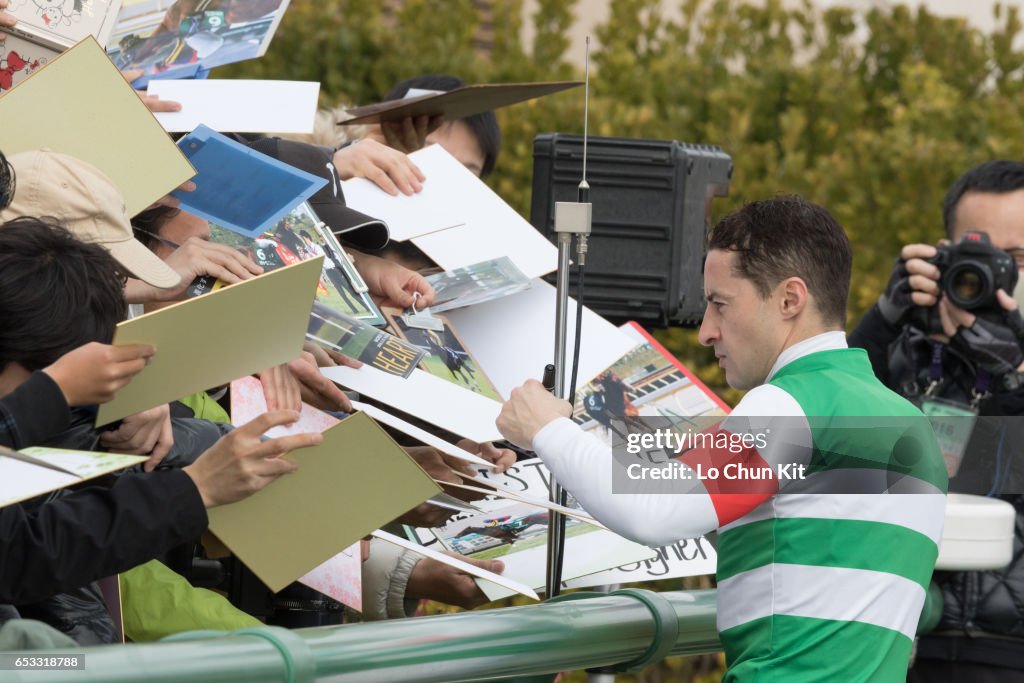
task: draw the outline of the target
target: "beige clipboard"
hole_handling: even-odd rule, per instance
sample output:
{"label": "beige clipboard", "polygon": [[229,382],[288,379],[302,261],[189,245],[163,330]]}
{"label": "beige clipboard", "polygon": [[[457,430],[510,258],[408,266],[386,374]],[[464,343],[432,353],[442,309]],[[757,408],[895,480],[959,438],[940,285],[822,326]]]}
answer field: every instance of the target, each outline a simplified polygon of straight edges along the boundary
{"label": "beige clipboard", "polygon": [[346,110],[353,118],[342,121],[340,125],[366,124],[425,115],[430,116],[443,114],[446,120],[453,121],[478,113],[485,112],[583,85],[583,81],[558,81],[553,82],[485,84],[466,85],[440,94],[430,94],[404,99],[392,100],[354,108]]}
{"label": "beige clipboard", "polygon": [[323,261],[323,256],[300,262],[118,324],[113,345],[148,344],[156,347],[156,353],[146,368],[141,372],[108,403],[100,405],[96,425],[101,426],[125,417],[290,361],[300,356]]}
{"label": "beige clipboard", "polygon": [[273,591],[279,591],[360,539],[441,491],[420,466],[365,413],[355,413],[323,432],[323,442],[317,447],[297,450],[285,456],[299,464],[298,470],[281,478],[251,497],[233,504],[211,509],[209,513],[210,530]]}
{"label": "beige clipboard", "polygon": [[90,35],[0,97],[0,149],[6,155],[46,148],[87,161],[106,174],[124,195],[127,214],[133,216],[195,175],[195,170],[96,41]]}

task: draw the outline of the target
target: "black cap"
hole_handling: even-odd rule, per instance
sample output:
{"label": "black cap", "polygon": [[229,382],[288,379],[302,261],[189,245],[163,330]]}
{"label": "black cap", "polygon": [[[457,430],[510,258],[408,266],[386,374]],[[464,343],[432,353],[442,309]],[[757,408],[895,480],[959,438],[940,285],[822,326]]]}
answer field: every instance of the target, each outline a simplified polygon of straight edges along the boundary
{"label": "black cap", "polygon": [[278,138],[263,138],[258,140],[247,142],[249,147],[296,168],[327,179],[328,183],[307,200],[313,211],[339,239],[358,248],[375,250],[385,247],[390,239],[387,225],[382,220],[371,217],[346,206],[339,178],[332,161],[332,155],[329,148]]}

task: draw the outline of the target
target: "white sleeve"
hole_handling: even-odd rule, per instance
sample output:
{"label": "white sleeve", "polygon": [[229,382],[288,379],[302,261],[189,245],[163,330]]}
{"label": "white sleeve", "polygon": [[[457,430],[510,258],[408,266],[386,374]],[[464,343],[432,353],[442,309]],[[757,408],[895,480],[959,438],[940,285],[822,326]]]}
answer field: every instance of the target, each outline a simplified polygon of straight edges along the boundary
{"label": "white sleeve", "polygon": [[559,418],[544,427],[534,438],[533,449],[548,467],[555,479],[577,499],[584,509],[609,528],[624,537],[651,547],[660,547],[678,540],[697,537],[717,528],[717,517],[709,497],[701,494],[688,495],[612,492],[613,465],[610,446],[582,430],[567,418]]}
{"label": "white sleeve", "polygon": [[[613,493],[613,474],[615,467],[610,446],[582,430],[567,418],[558,418],[541,429],[534,438],[533,449],[548,467],[555,479],[577,499],[583,508],[613,531],[627,538],[652,547],[658,547],[682,539],[694,538],[710,532],[730,519],[720,520],[713,497],[696,476],[672,483],[672,493],[654,493],[650,482],[618,476]],[[722,427],[732,432],[766,431],[772,435],[765,449],[759,449],[759,455],[770,465],[782,462],[808,462],[811,450],[810,433],[802,408],[788,392],[771,385],[762,385],[749,392],[730,415],[723,420]],[[680,463],[681,468],[690,469],[686,464]]]}

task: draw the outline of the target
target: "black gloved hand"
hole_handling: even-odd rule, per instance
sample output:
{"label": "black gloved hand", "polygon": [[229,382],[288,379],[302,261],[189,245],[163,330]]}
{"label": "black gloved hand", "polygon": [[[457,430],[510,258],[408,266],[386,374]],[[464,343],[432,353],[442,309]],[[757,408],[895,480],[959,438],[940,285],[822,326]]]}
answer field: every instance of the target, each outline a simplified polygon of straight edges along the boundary
{"label": "black gloved hand", "polygon": [[1005,312],[1006,324],[1001,324],[978,317],[972,326],[959,328],[951,339],[952,346],[979,367],[984,369],[994,376],[1000,376],[1017,371],[1024,359],[1024,351],[1021,344],[1024,339],[1024,320],[1018,310]]}
{"label": "black gloved hand", "polygon": [[893,325],[901,325],[905,323],[911,310],[915,305],[912,299],[912,288],[909,280],[910,275],[906,267],[906,259],[899,258],[895,264],[885,291],[878,298],[878,309],[887,322]]}

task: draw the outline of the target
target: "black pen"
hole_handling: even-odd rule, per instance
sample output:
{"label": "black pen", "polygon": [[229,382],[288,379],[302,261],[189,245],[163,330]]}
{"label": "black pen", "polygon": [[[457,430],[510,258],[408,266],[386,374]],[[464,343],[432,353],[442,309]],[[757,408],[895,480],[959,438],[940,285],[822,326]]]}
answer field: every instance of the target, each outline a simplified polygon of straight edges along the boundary
{"label": "black pen", "polygon": [[133,230],[144,234],[164,244],[164,245],[176,250],[180,248],[180,245],[170,240],[166,239],[155,233],[144,229],[133,226]]}
{"label": "black pen", "polygon": [[552,364],[547,364],[544,369],[542,381],[543,387],[550,392],[553,392],[555,387],[555,366]]}

